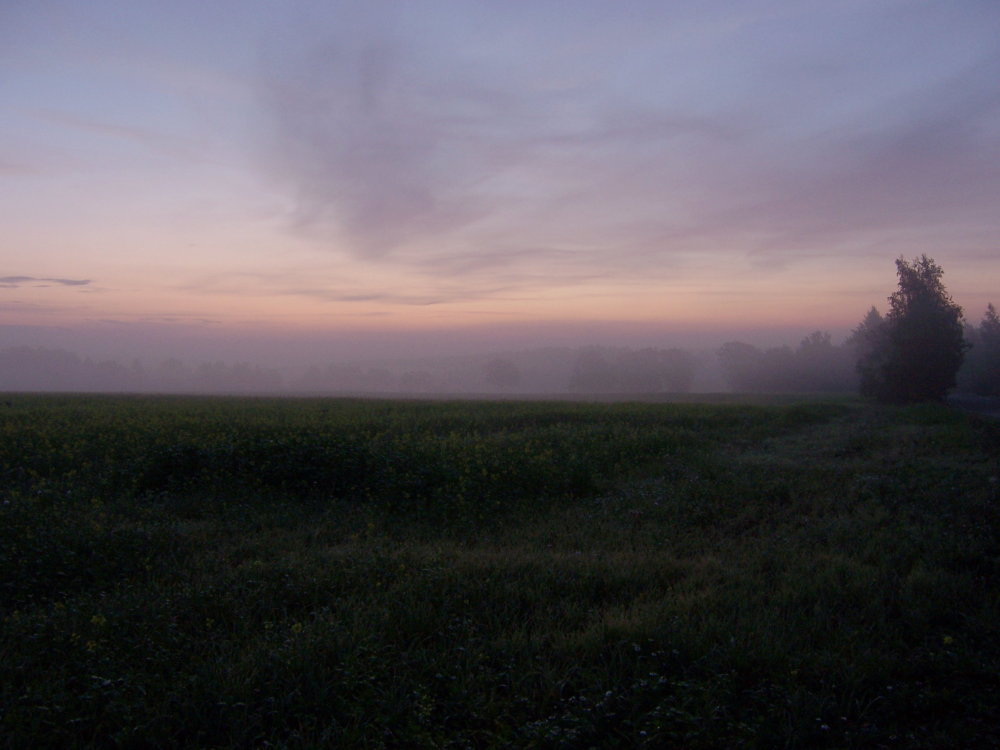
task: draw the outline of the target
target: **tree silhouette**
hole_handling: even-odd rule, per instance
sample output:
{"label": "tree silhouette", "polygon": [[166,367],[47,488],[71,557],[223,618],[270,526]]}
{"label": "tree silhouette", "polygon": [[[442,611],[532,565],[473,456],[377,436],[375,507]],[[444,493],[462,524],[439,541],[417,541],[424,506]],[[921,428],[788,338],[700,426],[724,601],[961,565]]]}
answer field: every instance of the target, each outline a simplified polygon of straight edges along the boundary
{"label": "tree silhouette", "polygon": [[856,386],[849,349],[842,346],[834,346],[831,333],[817,330],[803,339],[794,353],[794,363],[793,378],[795,390],[810,392],[832,392],[853,390]]}
{"label": "tree silhouette", "polygon": [[960,388],[982,396],[1000,396],[1000,319],[994,306],[990,302],[978,327],[967,326],[966,336],[972,345],[958,378]]}
{"label": "tree silhouette", "polygon": [[888,327],[884,318],[875,306],[871,306],[859,326],[853,330],[846,343],[855,351],[856,366],[859,376],[859,391],[865,396],[876,397],[877,385],[882,381],[882,371],[889,352],[888,335]]}
{"label": "tree silhouette", "polygon": [[902,257],[896,260],[899,289],[888,298],[890,309],[883,319],[873,307],[851,338],[857,349],[861,393],[887,403],[908,403],[943,399],[949,389],[954,387],[956,375],[962,363],[966,346],[963,335],[962,309],[951,299],[942,282],[943,269],[931,259],[924,255],[910,263]]}
{"label": "tree silhouette", "polygon": [[727,342],[717,353],[724,378],[732,390],[748,392],[831,392],[854,390],[855,383],[851,370],[853,364],[849,347],[834,346],[830,332],[815,331],[801,341],[797,349],[784,346],[762,350],[744,342]]}
{"label": "tree silhouette", "polygon": [[695,371],[694,357],[688,352],[677,348],[669,349],[645,348],[640,350],[622,352],[617,360],[618,387],[622,392],[644,393],[673,392],[680,393],[689,391],[693,382]]}
{"label": "tree silhouette", "polygon": [[755,346],[743,342],[732,341],[724,343],[717,354],[726,384],[734,391],[744,391],[753,392],[767,390],[768,381],[766,375],[764,365],[764,353]]}

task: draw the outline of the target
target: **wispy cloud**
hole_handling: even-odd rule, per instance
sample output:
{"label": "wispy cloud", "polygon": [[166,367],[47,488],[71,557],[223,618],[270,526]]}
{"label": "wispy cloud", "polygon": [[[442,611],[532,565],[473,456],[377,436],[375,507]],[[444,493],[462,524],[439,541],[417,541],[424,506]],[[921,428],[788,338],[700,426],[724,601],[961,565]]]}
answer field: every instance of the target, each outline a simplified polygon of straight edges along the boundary
{"label": "wispy cloud", "polygon": [[[888,254],[903,252],[915,228],[984,221],[1000,231],[1000,44],[979,30],[959,66],[945,38],[935,38],[918,65],[908,61],[928,29],[945,22],[961,29],[1000,26],[1000,17],[985,12],[941,19],[930,9],[901,16],[905,3],[865,10],[759,2],[739,13],[708,12],[701,27],[688,14],[643,10],[658,17],[647,27],[618,13],[610,27],[559,26],[542,11],[515,59],[505,47],[496,58],[474,45],[446,42],[432,49],[376,13],[342,19],[341,30],[296,37],[297,49],[277,49],[261,79],[260,98],[272,129],[264,162],[295,203],[291,227],[341,253],[418,272],[468,278],[495,273],[526,278],[547,272],[570,283],[597,275],[626,278],[677,270],[698,257],[742,258],[752,266],[778,268],[803,259],[866,251],[889,242]],[[491,16],[500,38],[512,30],[512,14]]]}
{"label": "wispy cloud", "polygon": [[140,146],[159,155],[186,161],[205,159],[205,150],[202,144],[194,139],[175,135],[148,128],[94,119],[71,112],[53,109],[38,109],[33,114],[36,119],[64,127],[126,141]]}
{"label": "wispy cloud", "polygon": [[[273,129],[266,160],[272,174],[289,187],[295,200],[294,228],[364,258],[407,261],[394,253],[401,248],[455,244],[468,256],[478,255],[484,237],[501,232],[536,245],[549,224],[558,223],[561,244],[583,233],[565,222],[567,210],[585,209],[588,201],[620,204],[626,196],[592,193],[623,188],[620,178],[631,168],[681,146],[686,139],[730,139],[736,127],[692,114],[653,111],[637,105],[613,106],[603,95],[572,87],[566,91],[538,90],[537,86],[498,82],[487,72],[476,78],[457,60],[429,64],[404,44],[377,36],[360,40],[335,39],[287,62],[278,79],[272,70],[260,89]],[[597,216],[570,219],[591,227]],[[642,185],[625,185],[632,196]]]}
{"label": "wispy cloud", "polygon": [[296,198],[294,224],[298,230],[331,238],[340,235],[355,254],[371,257],[384,256],[405,243],[453,232],[484,218],[490,210],[476,190],[476,184],[494,156],[478,147],[474,125],[480,118],[474,114],[464,121],[449,120],[430,97],[406,80],[394,50],[373,42],[355,50],[323,49],[302,62],[291,81],[269,86],[262,93],[276,125],[269,162],[276,175],[290,186]]}
{"label": "wispy cloud", "polygon": [[73,287],[77,287],[90,285],[92,281],[88,279],[75,279],[44,277],[18,276],[6,276],[0,278],[0,288],[18,288],[23,286],[36,287],[64,286]]}

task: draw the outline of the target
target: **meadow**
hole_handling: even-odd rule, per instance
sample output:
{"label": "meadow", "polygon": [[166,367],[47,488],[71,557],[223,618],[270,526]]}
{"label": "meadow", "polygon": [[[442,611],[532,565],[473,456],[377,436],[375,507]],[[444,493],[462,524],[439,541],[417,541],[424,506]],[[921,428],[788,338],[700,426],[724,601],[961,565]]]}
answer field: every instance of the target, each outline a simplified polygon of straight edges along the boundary
{"label": "meadow", "polygon": [[9,395],[0,419],[0,747],[714,748],[1000,747],[1000,423],[935,405],[888,409],[848,400],[759,403],[565,403]]}

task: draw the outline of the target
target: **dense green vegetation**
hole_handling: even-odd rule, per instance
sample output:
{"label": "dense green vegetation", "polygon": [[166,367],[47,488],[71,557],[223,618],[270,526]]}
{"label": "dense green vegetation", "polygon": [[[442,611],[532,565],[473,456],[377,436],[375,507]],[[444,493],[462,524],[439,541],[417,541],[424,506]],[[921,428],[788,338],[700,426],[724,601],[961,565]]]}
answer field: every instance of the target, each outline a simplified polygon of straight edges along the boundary
{"label": "dense green vegetation", "polygon": [[16,396],[0,410],[0,743],[11,748],[85,746],[551,748],[620,747],[974,747],[1000,744],[1000,424],[934,406],[876,407],[851,402],[748,404],[561,404]]}

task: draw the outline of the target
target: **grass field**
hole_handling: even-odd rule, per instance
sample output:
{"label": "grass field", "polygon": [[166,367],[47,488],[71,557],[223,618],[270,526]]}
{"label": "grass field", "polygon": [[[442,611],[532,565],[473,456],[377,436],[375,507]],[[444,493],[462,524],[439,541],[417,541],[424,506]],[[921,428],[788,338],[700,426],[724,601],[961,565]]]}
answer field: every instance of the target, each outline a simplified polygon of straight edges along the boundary
{"label": "grass field", "polygon": [[1000,423],[933,406],[888,409],[848,402],[677,404],[480,403],[14,395],[0,410],[0,739],[4,747],[713,748],[744,747],[1000,747]]}

